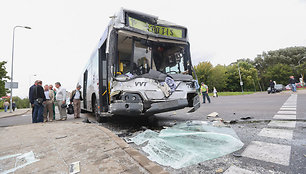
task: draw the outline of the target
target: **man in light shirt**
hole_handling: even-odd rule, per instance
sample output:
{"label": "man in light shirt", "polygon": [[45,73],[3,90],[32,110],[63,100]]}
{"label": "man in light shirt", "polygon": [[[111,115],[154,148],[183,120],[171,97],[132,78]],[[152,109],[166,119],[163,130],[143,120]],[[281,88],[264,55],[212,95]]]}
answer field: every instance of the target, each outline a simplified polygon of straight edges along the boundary
{"label": "man in light shirt", "polygon": [[80,118],[80,114],[81,110],[80,103],[83,99],[82,100],[82,95],[80,89],[81,91],[81,85],[77,85],[76,89],[72,91],[70,99],[71,104],[73,101],[74,111],[74,116],[75,120],[76,118]]}
{"label": "man in light shirt", "polygon": [[60,113],[60,117],[59,121],[62,121],[67,120],[66,105],[66,89],[62,87],[60,82],[56,82],[55,85],[56,88],[58,89],[56,94],[56,98],[58,109]]}
{"label": "man in light shirt", "polygon": [[[46,102],[44,104],[44,110],[43,114],[44,118],[44,122],[49,122],[47,121],[52,122],[53,120],[53,108],[54,94],[52,90],[49,90],[49,86],[47,85],[45,85],[44,88],[44,93],[46,98]],[[49,115],[49,118],[46,116]]]}

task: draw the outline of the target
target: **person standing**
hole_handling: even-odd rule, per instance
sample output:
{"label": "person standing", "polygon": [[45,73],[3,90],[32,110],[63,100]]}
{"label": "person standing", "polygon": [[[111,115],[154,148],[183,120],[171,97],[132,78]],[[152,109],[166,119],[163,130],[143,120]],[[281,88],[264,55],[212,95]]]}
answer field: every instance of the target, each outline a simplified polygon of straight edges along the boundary
{"label": "person standing", "polygon": [[44,108],[43,103],[45,103],[46,99],[44,92],[44,90],[42,86],[42,81],[39,80],[37,83],[37,85],[33,88],[32,95],[34,102],[34,108],[33,119],[33,123],[36,123],[43,122],[43,112]]}
{"label": "person standing", "polygon": [[290,76],[289,83],[291,87],[293,92],[296,92],[296,83],[295,85],[296,82],[294,78],[294,76]]}
{"label": "person standing", "polygon": [[[43,114],[44,118],[44,122],[49,122],[47,121],[52,122],[53,120],[53,108],[54,94],[52,90],[49,90],[49,86],[47,85],[45,85],[44,88],[44,92],[46,99],[46,101],[44,105],[44,110]],[[49,119],[48,117],[49,114]]]}
{"label": "person standing", "polygon": [[55,86],[58,90],[57,91],[56,98],[58,109],[60,113],[60,117],[59,121],[63,121],[67,120],[66,105],[66,89],[62,87],[60,82],[56,82],[55,85]]}
{"label": "person standing", "polygon": [[76,118],[80,118],[80,114],[81,110],[80,104],[83,99],[82,100],[82,95],[80,89],[81,91],[81,85],[77,85],[76,89],[72,91],[70,99],[70,103],[74,102],[73,103],[74,111],[74,116],[75,120]]}
{"label": "person standing", "polygon": [[53,102],[53,120],[55,120],[55,100],[54,100],[56,96],[56,92],[54,88],[53,90],[53,85],[49,85],[49,90],[51,90],[52,91],[54,95],[52,96],[54,97]]}
{"label": "person standing", "polygon": [[270,89],[269,93],[274,93],[275,91],[275,84],[271,79],[269,83]]}
{"label": "person standing", "polygon": [[14,102],[13,101],[12,106],[13,111],[15,111],[16,107],[16,103]]}
{"label": "person standing", "polygon": [[218,94],[216,88],[214,86],[213,93],[214,93],[213,97],[218,97]]}
{"label": "person standing", "polygon": [[10,105],[8,101],[6,101],[3,103],[4,109],[4,111],[7,112],[9,105]]}
{"label": "person standing", "polygon": [[207,103],[205,101],[205,96],[210,104],[211,103],[210,98],[208,94],[208,86],[206,85],[202,82],[201,85],[201,92],[203,96],[203,103]]}
{"label": "person standing", "polygon": [[32,123],[34,123],[33,120],[34,106],[34,101],[33,97],[32,93],[33,95],[33,90],[37,84],[38,80],[36,80],[33,85],[29,88],[29,100],[31,104],[32,110]]}

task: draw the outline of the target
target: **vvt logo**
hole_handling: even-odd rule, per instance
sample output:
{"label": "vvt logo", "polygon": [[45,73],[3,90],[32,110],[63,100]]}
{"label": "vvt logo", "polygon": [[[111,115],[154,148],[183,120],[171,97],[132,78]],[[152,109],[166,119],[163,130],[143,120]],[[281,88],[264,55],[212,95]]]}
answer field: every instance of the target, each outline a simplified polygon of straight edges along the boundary
{"label": "vvt logo", "polygon": [[135,82],[135,86],[146,86],[147,82]]}

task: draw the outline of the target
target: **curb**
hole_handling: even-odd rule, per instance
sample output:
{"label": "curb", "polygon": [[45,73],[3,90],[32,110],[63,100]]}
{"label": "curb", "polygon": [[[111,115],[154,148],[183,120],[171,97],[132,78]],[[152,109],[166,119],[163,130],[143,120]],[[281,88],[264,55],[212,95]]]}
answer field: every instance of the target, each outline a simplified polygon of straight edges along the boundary
{"label": "curb", "polygon": [[2,118],[0,115],[0,119],[5,118],[17,116],[23,115],[27,113],[27,112],[31,110],[32,109],[29,109],[24,112],[17,114],[4,116]]}
{"label": "curb", "polygon": [[104,132],[118,144],[120,148],[121,148],[128,154],[136,161],[145,169],[150,173],[159,174],[169,174],[169,172],[165,171],[161,166],[155,163],[150,160],[144,155],[135,149],[131,147],[123,140],[116,135],[111,131],[108,129],[101,126],[96,126]]}

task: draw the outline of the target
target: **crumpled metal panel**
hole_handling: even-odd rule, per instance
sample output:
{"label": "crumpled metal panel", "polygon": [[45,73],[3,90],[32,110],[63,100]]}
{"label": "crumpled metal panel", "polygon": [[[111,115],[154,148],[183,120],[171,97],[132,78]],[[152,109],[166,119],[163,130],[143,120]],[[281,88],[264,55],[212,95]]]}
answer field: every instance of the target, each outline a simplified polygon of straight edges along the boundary
{"label": "crumpled metal panel", "polygon": [[165,166],[169,166],[177,169],[195,164],[223,156],[238,150],[242,148],[244,144],[240,140],[233,129],[229,127],[215,127],[211,122],[191,121],[190,122],[182,123],[169,128],[164,129],[159,133],[155,132],[151,130],[147,130],[130,139],[136,144],[139,145],[147,143],[142,149],[147,153],[149,159]]}

